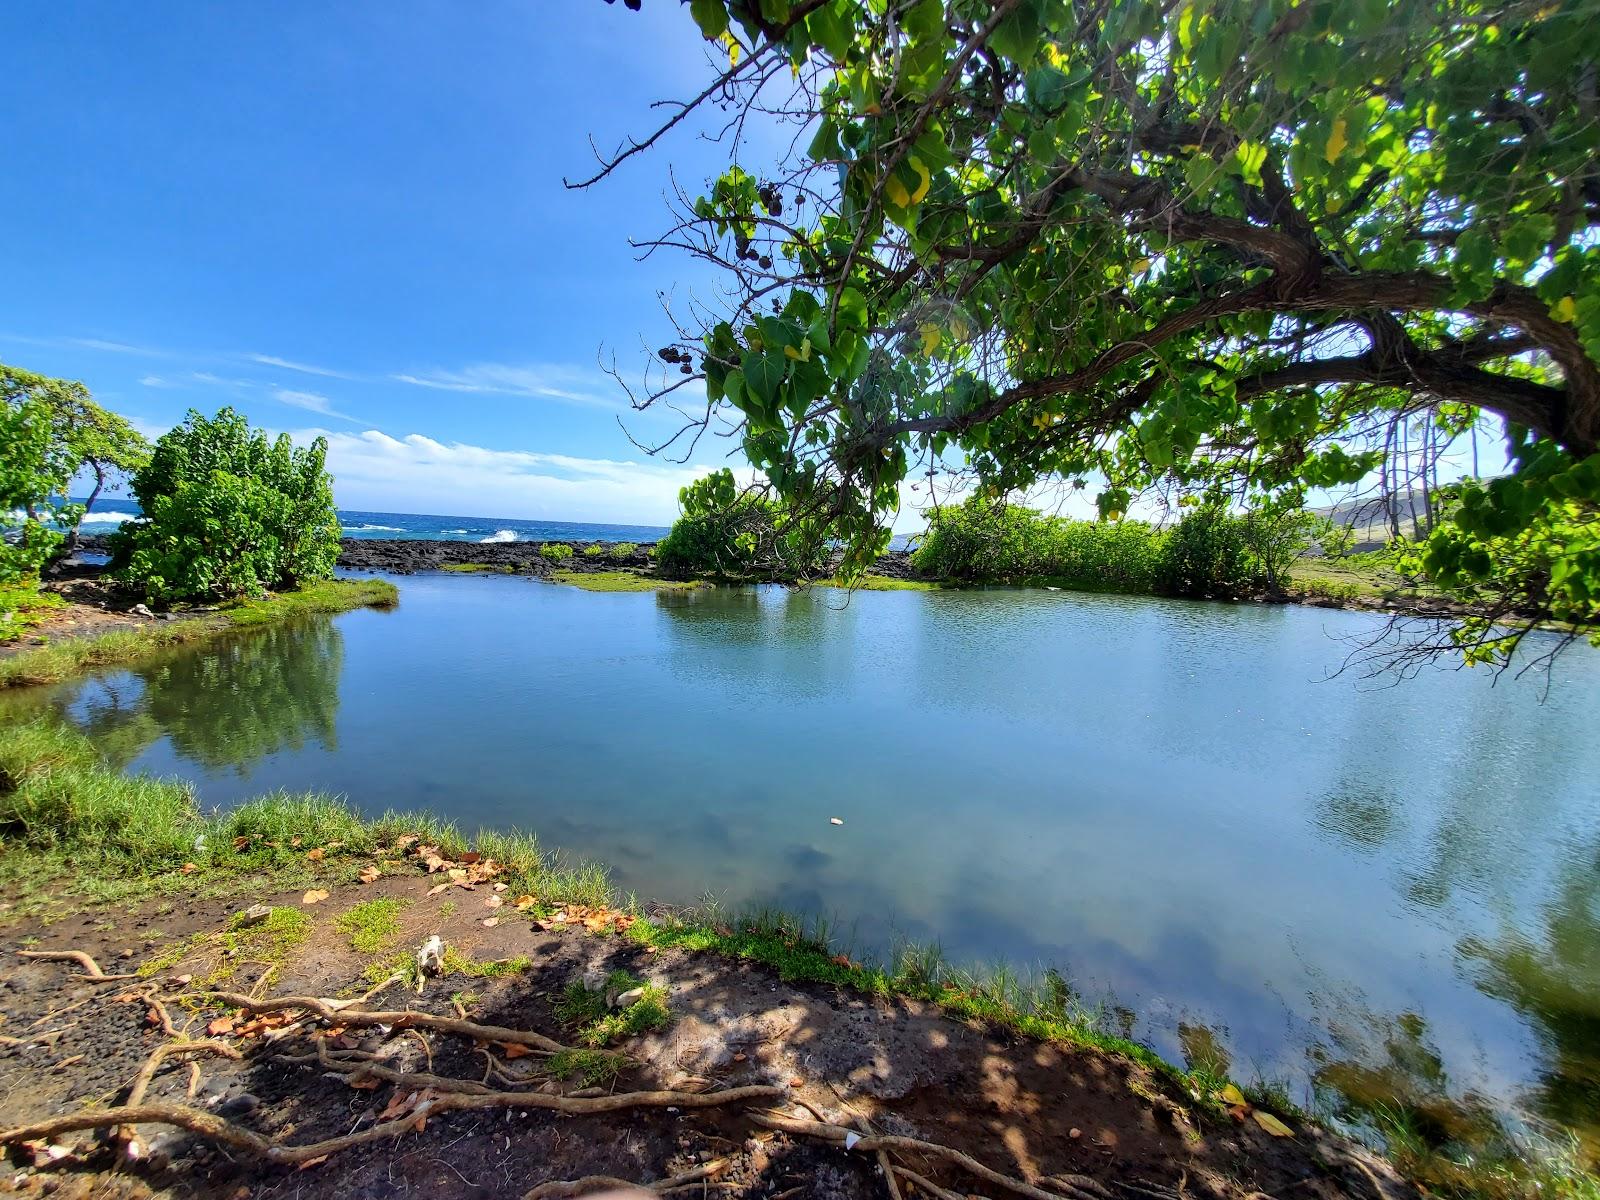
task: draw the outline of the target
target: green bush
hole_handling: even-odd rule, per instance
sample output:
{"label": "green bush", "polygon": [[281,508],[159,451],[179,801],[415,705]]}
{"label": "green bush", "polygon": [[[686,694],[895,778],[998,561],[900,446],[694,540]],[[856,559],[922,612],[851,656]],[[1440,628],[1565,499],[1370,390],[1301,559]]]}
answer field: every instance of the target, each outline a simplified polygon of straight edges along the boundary
{"label": "green bush", "polygon": [[627,557],[636,554],[638,550],[638,544],[631,542],[622,542],[611,545],[610,552],[612,556],[619,557]]}
{"label": "green bush", "polygon": [[588,545],[583,551],[584,557],[597,558],[606,554],[605,548],[599,543]]}
{"label": "green bush", "polygon": [[826,565],[831,550],[821,529],[815,522],[790,518],[784,507],[753,490],[739,489],[730,470],[724,469],[704,477],[680,492],[681,514],[666,537],[657,544],[655,557],[661,572],[681,577],[703,575],[727,579],[774,578],[800,578],[816,573]]}
{"label": "green bush", "polygon": [[28,584],[31,590],[39,572],[64,539],[63,529],[74,525],[82,507],[66,505],[61,499],[75,468],[64,454],[54,432],[52,396],[64,383],[0,364],[0,584]]}
{"label": "green bush", "polygon": [[914,554],[912,563],[924,574],[971,582],[1014,582],[1047,581],[1079,590],[1143,594],[1155,591],[1159,581],[1165,535],[1144,522],[1130,520],[1089,522],[1048,516],[1023,508],[973,497],[961,506],[941,508],[931,514],[928,533]]}
{"label": "green bush", "polygon": [[564,560],[574,556],[574,548],[568,544],[548,542],[541,545],[539,551],[541,557],[550,560]]}
{"label": "green bush", "polygon": [[1356,600],[1360,594],[1360,589],[1356,583],[1323,579],[1310,579],[1303,584],[1303,591],[1306,596],[1325,598],[1345,603]]}
{"label": "green bush", "polygon": [[1240,595],[1252,589],[1258,579],[1248,549],[1245,520],[1231,513],[1221,500],[1210,500],[1190,512],[1168,535],[1161,564],[1160,585],[1163,592],[1175,596],[1224,598]]}
{"label": "green bush", "polygon": [[272,442],[229,407],[210,420],[191,410],[185,422],[159,439],[148,464],[135,473],[130,487],[145,514],[113,536],[113,568],[153,600],[215,599],[287,589],[330,576],[338,554],[340,530],[335,511],[330,477],[325,469],[327,442],[319,437],[309,448],[296,448],[286,434]]}

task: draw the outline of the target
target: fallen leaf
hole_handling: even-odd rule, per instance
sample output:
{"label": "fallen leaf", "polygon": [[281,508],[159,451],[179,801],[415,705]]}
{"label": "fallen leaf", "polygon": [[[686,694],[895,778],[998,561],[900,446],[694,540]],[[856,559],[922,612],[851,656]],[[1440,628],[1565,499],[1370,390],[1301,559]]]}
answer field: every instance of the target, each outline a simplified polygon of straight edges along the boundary
{"label": "fallen leaf", "polygon": [[235,1020],[230,1017],[219,1017],[209,1022],[206,1027],[206,1034],[211,1037],[216,1037],[232,1033],[235,1027]]}
{"label": "fallen leaf", "polygon": [[496,1043],[506,1059],[512,1060],[532,1054],[532,1050],[523,1044],[507,1042]]}
{"label": "fallen leaf", "polygon": [[298,848],[302,843],[302,839],[299,835],[291,837],[290,844],[291,848]]}
{"label": "fallen leaf", "polygon": [[533,907],[537,902],[534,896],[525,894],[515,899],[514,904],[516,908],[521,909]]}
{"label": "fallen leaf", "polygon": [[794,1077],[789,1082],[791,1087],[796,1087],[796,1088],[804,1086],[805,1082],[804,1078]]}
{"label": "fallen leaf", "polygon": [[455,867],[450,867],[447,872],[448,876],[452,881],[459,882],[465,881],[469,879],[469,872],[463,868]]}
{"label": "fallen leaf", "polygon": [[322,861],[325,857],[325,850],[321,847],[310,850],[305,856],[309,861],[316,862]]}
{"label": "fallen leaf", "polygon": [[503,882],[496,882],[493,886],[493,890],[497,892],[502,892],[508,890],[509,885]]}
{"label": "fallen leaf", "polygon": [[380,1085],[379,1080],[369,1077],[362,1077],[358,1078],[347,1078],[348,1086],[354,1089],[363,1090],[372,1090],[377,1089]]}
{"label": "fallen leaf", "polygon": [[491,895],[484,900],[484,907],[497,908],[503,906],[504,902],[502,898],[498,895]]}
{"label": "fallen leaf", "polygon": [[250,836],[238,836],[233,839],[233,846],[235,851],[241,851],[249,845],[251,840]]}
{"label": "fallen leaf", "polygon": [[179,869],[179,873],[185,875],[191,875],[198,872],[201,868],[193,862],[187,862]]}
{"label": "fallen leaf", "polygon": [[430,897],[436,896],[449,889],[452,885],[448,883],[432,886],[426,894]]}
{"label": "fallen leaf", "polygon": [[1278,1118],[1269,1113],[1257,1110],[1253,1114],[1254,1118],[1259,1126],[1272,1136],[1282,1138],[1293,1138],[1292,1130]]}
{"label": "fallen leaf", "polygon": [[485,928],[491,928],[496,927],[499,923],[499,918],[492,917],[483,920],[481,923]]}
{"label": "fallen leaf", "polygon": [[734,1062],[745,1062],[748,1056],[743,1052],[736,1052],[732,1057]]}
{"label": "fallen leaf", "polygon": [[380,869],[374,865],[370,865],[360,870],[358,878],[362,884],[369,884],[375,882],[381,875]]}
{"label": "fallen leaf", "polygon": [[1219,1097],[1226,1106],[1232,1107],[1246,1104],[1246,1099],[1235,1084],[1229,1083],[1219,1092]]}
{"label": "fallen leaf", "polygon": [[298,1170],[307,1170],[323,1164],[327,1162],[330,1156],[325,1154],[317,1157],[305,1160],[298,1165]]}
{"label": "fallen leaf", "polygon": [[302,898],[302,905],[310,905],[322,902],[328,898],[330,894],[327,890],[321,889],[312,889],[305,892]]}
{"label": "fallen leaf", "polygon": [[481,855],[477,852],[469,852],[462,854],[460,861],[465,864],[470,865],[476,864],[482,861]]}

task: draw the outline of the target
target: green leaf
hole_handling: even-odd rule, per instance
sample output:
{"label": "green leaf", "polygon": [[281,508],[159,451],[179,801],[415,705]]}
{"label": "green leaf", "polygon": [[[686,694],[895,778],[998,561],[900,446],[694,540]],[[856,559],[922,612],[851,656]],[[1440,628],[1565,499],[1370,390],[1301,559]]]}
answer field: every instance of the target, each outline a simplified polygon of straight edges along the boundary
{"label": "green leaf", "polygon": [[714,41],[726,33],[729,27],[728,13],[723,0],[690,0],[691,14],[706,39]]}

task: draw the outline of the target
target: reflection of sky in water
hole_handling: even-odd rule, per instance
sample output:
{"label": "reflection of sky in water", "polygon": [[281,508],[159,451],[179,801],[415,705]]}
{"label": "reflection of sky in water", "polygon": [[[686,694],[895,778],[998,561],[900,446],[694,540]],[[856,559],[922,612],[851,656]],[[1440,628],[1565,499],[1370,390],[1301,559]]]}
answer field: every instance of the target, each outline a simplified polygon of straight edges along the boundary
{"label": "reflection of sky in water", "polygon": [[1472,984],[1491,969],[1462,945],[1544,944],[1546,917],[1600,850],[1600,755],[1591,732],[1600,703],[1600,656],[1582,647],[1559,659],[1547,704],[1534,683],[1437,670],[1395,688],[1352,672],[1327,680],[1374,617],[1312,609],[1211,605],[1051,593],[864,593],[764,591],[597,595],[513,579],[406,579],[396,613],[362,612],[239,652],[220,668],[156,671],[83,687],[72,711],[147,768],[198,778],[204,799],[222,804],[274,786],[342,791],[367,810],[428,806],[471,825],[524,825],[551,843],[613,864],[621,887],[672,901],[767,901],[829,913],[861,949],[938,938],[952,959],[1060,966],[1091,996],[1110,993],[1139,1010],[1139,1034],[1176,1057],[1179,1019],[1223,1027],[1239,1074],[1305,1074],[1304,1046],[1335,1028],[1356,1044],[1406,1011],[1423,1014],[1454,1086],[1509,1098],[1546,1058],[1522,1013]]}

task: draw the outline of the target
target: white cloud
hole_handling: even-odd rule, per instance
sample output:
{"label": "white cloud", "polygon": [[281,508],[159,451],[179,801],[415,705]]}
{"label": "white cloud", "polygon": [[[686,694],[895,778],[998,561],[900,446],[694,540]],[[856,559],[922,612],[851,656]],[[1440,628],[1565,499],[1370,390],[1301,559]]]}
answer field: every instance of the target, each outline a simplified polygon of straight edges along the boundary
{"label": "white cloud", "polygon": [[333,408],[331,399],[317,393],[282,388],[272,390],[271,396],[280,403],[299,408],[323,415],[353,422],[359,420]]}
{"label": "white cloud", "polygon": [[259,364],[311,375],[339,379],[351,379],[355,377],[343,371],[294,361],[271,355],[257,354],[250,354],[245,356],[248,360]]}
{"label": "white cloud", "polygon": [[168,379],[154,375],[148,375],[141,378],[138,382],[145,387],[159,389],[165,389],[182,386]]}
{"label": "white cloud", "polygon": [[295,433],[297,442],[324,435],[329,443],[328,467],[335,477],[336,494],[342,507],[375,511],[428,512],[469,516],[666,525],[676,518],[678,490],[711,469],[652,461],[642,462],[586,458],[530,451],[496,450],[458,442],[444,443],[418,433],[397,438],[372,429],[360,433],[313,430]]}
{"label": "white cloud", "polygon": [[547,398],[611,408],[627,407],[618,385],[608,376],[597,370],[558,364],[530,364],[524,365],[480,363],[453,370],[433,370],[392,374],[391,379],[413,386],[455,392],[511,395]]}

